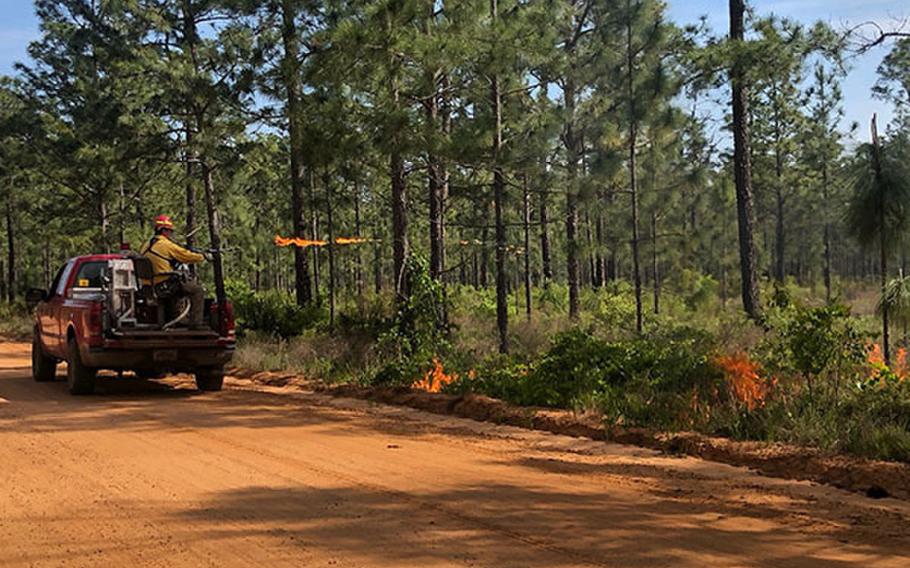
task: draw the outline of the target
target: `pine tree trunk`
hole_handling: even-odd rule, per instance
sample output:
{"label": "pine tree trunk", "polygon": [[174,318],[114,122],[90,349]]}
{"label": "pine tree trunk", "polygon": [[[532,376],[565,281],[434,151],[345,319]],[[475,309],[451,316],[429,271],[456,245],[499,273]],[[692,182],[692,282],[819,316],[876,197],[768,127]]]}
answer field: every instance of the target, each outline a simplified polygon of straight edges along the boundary
{"label": "pine tree trunk", "polygon": [[[753,320],[762,321],[762,316],[759,293],[754,236],[755,217],[754,213],[751,174],[750,141],[748,119],[748,100],[744,64],[741,57],[737,55],[731,73],[732,93],[731,102],[733,118],[732,126],[734,138],[734,174],[736,187],[739,234],[740,265],[742,286],[742,298],[744,310]],[[730,37],[737,45],[741,45],[744,39],[745,23],[744,24],[745,0],[730,0]]]}
{"label": "pine tree trunk", "polygon": [[51,256],[50,251],[52,250],[49,236],[45,238],[43,250],[43,270],[44,276],[43,280],[45,289],[49,288],[52,279],[51,266]]}
{"label": "pine tree trunk", "polygon": [[123,182],[121,182],[119,186],[119,198],[118,207],[119,211],[118,218],[118,243],[122,246],[125,242],[125,225],[126,221],[125,216],[125,191]]}
{"label": "pine tree trunk", "polygon": [[[496,296],[497,325],[499,337],[499,352],[505,354],[509,352],[508,329],[507,281],[506,264],[506,232],[504,220],[505,180],[499,161],[502,142],[502,109],[499,77],[495,74],[490,78],[491,84],[491,101],[494,126],[491,154],[493,165],[493,183],[495,230]],[[492,24],[495,33],[498,15],[498,0],[490,0]]]}
{"label": "pine tree trunk", "polygon": [[480,287],[484,289],[488,287],[489,248],[489,225],[487,221],[488,207],[486,200],[484,198],[482,201],[484,213],[480,218],[482,223],[481,236],[481,246],[479,276],[479,281]]}
{"label": "pine tree trunk", "polygon": [[551,253],[549,233],[548,200],[548,193],[545,187],[539,194],[540,243],[542,267],[541,267],[544,286],[548,286],[553,276],[551,265]]}
{"label": "pine tree trunk", "polygon": [[775,129],[775,172],[776,180],[775,187],[777,212],[775,234],[775,277],[777,281],[783,283],[785,279],[785,221],[784,217],[785,205],[785,199],[783,193],[783,170],[782,155],[780,147],[780,128],[780,124],[776,120]]}
{"label": "pine tree trunk", "polygon": [[[891,361],[890,352],[890,342],[889,309],[886,303],[882,301],[883,351],[884,361],[886,365],[890,365]],[[887,283],[887,250],[885,242],[884,232],[882,229],[880,240],[880,283],[883,298]],[[881,218],[882,228],[884,228],[885,219]]]}
{"label": "pine tree trunk", "polygon": [[[254,290],[258,293],[261,289],[262,265],[262,253],[261,246],[257,243],[255,246],[255,254],[254,261],[255,265],[254,282]],[[256,215],[254,226],[255,235],[259,235],[261,230],[261,215]]]}
{"label": "pine tree trunk", "polygon": [[[428,168],[429,212],[430,262],[430,274],[434,279],[441,280],[445,270],[445,227],[444,212],[448,181],[448,175],[440,157],[432,153],[427,156]],[[436,128],[442,130],[439,126],[440,121],[438,100],[434,92],[426,106],[427,120]],[[445,122],[444,116],[441,121]]]}
{"label": "pine tree trunk", "polygon": [[[184,156],[185,166],[185,201],[186,205],[185,232],[184,238],[187,246],[195,246],[196,222],[195,218],[196,210],[196,191],[193,179],[193,164],[199,161],[196,153],[193,140],[194,136],[194,126],[188,118],[184,124],[185,139],[186,145]],[[190,52],[194,65],[196,60],[196,46],[198,38],[195,16],[191,0],[184,0],[182,7],[184,48]],[[186,109],[187,113],[197,114],[197,110],[192,102],[188,100]],[[195,275],[197,268],[191,264],[190,269],[191,274]]]}
{"label": "pine tree trunk", "polygon": [[[879,220],[880,275],[881,297],[884,300],[887,283],[888,269],[888,253],[887,244],[885,194],[879,194]],[[885,365],[891,365],[890,344],[889,307],[886,302],[882,301],[883,351]],[[871,126],[873,146],[873,165],[877,183],[881,184],[882,173],[880,157],[880,150],[876,119],[876,115],[873,115]]]}
{"label": "pine tree trunk", "polygon": [[16,266],[15,232],[14,228],[12,210],[12,199],[11,192],[7,194],[5,212],[6,218],[7,256],[7,277],[6,284],[7,298],[8,302],[13,303],[16,297],[16,283],[17,279]]}
{"label": "pine tree trunk", "polygon": [[391,181],[391,196],[393,240],[393,263],[395,288],[397,301],[401,303],[405,302],[409,295],[409,285],[405,265],[408,248],[407,227],[407,203],[406,188],[404,176],[404,164],[399,152],[396,148],[389,155],[389,170]]}
{"label": "pine tree trunk", "polygon": [[221,247],[221,237],[220,220],[214,195],[213,172],[206,159],[202,159],[202,169],[206,208],[209,228],[210,243],[213,250],[212,261],[216,293],[217,304],[222,307],[226,305],[226,296]]}
{"label": "pine tree trunk", "polygon": [[[195,186],[193,180],[193,163],[197,160],[193,151],[193,139],[192,126],[188,120],[185,125],[186,148],[184,153],[185,171],[185,230],[184,239],[187,245],[191,247],[195,245],[196,222],[195,218],[196,204],[196,195]],[[190,268],[195,270],[195,265]]]}
{"label": "pine tree trunk", "polygon": [[[315,175],[311,169],[309,173],[307,187],[309,194],[309,201],[311,216],[310,230],[311,232],[311,240],[320,240],[320,231],[319,224],[318,205],[315,194]],[[313,297],[318,304],[321,301],[320,290],[320,247],[314,245],[312,248],[313,274]]]}
{"label": "pine tree trunk", "polygon": [[602,289],[605,285],[606,275],[606,259],[603,253],[604,249],[604,236],[603,217],[599,210],[595,218],[595,241],[597,245],[596,264],[596,271],[595,278],[597,287]]}
{"label": "pine tree trunk", "polygon": [[658,254],[657,233],[657,215],[656,211],[652,211],[651,216],[651,237],[652,259],[653,300],[654,306],[653,305],[654,314],[660,314],[660,309],[661,278],[659,270]]}
{"label": "pine tree trunk", "polygon": [[[364,289],[363,272],[363,261],[360,247],[355,247],[355,277],[356,289],[358,300],[358,304],[362,306],[363,302]],[[359,188],[355,188],[354,202],[355,224],[356,237],[363,237],[362,232],[360,202],[360,193]]]}
{"label": "pine tree trunk", "polygon": [[[618,275],[618,271],[617,244],[615,236],[611,235],[609,238],[609,255],[605,263],[605,270],[606,274],[605,279],[611,282],[616,282]],[[615,187],[611,187],[606,197],[609,210],[611,210],[616,196],[616,191]]]}
{"label": "pine tree trunk", "polygon": [[[284,51],[282,63],[282,72],[287,100],[286,110],[287,114],[289,138],[292,226],[294,237],[305,237],[307,221],[304,216],[303,193],[305,174],[302,158],[304,153],[304,143],[300,123],[302,110],[300,101],[301,91],[299,74],[299,36],[295,19],[296,11],[293,0],[281,0],[282,20],[282,36]],[[312,301],[312,293],[310,284],[306,250],[301,247],[294,247],[295,299],[298,305],[306,305]]]}
{"label": "pine tree trunk", "polygon": [[824,207],[824,235],[823,239],[824,255],[823,276],[826,293],[826,302],[830,303],[832,298],[832,285],[831,268],[832,264],[831,253],[831,224],[829,219],[828,210],[829,205],[828,170],[827,159],[822,164],[822,187]]}
{"label": "pine tree trunk", "polygon": [[[382,250],[381,243],[378,242],[374,244],[373,251],[373,281],[374,293],[378,296],[382,291],[383,282],[382,277]],[[378,235],[380,232],[377,227],[376,234]]]}
{"label": "pine tree trunk", "polygon": [[328,237],[327,241],[329,272],[329,302],[330,328],[334,328],[336,304],[336,281],[335,258],[335,238],[333,218],[333,209],[331,181],[327,171],[324,176],[324,186],[326,199],[327,227]]}
{"label": "pine tree trunk", "polygon": [[104,193],[99,191],[98,196],[97,194],[98,204],[97,202],[100,227],[100,235],[99,248],[100,252],[106,253],[110,251],[109,238],[109,221],[107,209],[107,206],[104,199]]}
{"label": "pine tree trunk", "polygon": [[784,201],[781,191],[776,191],[776,205],[777,211],[775,227],[775,265],[774,269],[775,279],[779,282],[783,283],[786,275],[785,262],[785,245],[784,206]]}
{"label": "pine tree trunk", "polygon": [[524,265],[524,280],[525,302],[525,308],[527,319],[530,320],[532,315],[531,280],[530,257],[530,243],[531,203],[527,175],[523,175],[523,213],[524,247],[523,257]]}
{"label": "pine tree trunk", "polygon": [[628,19],[626,25],[627,92],[629,113],[628,154],[628,163],[631,200],[632,234],[631,241],[633,268],[633,277],[636,307],[636,330],[640,335],[643,331],[643,317],[642,284],[639,245],[639,200],[637,182],[637,158],[638,126],[636,115],[634,85],[634,55],[632,43],[631,14],[631,6],[629,0],[627,0],[627,9]]}
{"label": "pine tree trunk", "polygon": [[579,277],[578,254],[578,217],[577,194],[579,151],[577,147],[578,138],[575,132],[575,99],[576,95],[574,81],[570,79],[565,82],[564,93],[567,121],[565,128],[565,142],[567,157],[566,202],[565,216],[566,236],[567,281],[569,290],[569,317],[576,321],[579,317]]}
{"label": "pine tree trunk", "polygon": [[592,226],[589,208],[586,206],[584,216],[585,232],[585,236],[588,252],[588,267],[587,284],[593,288],[597,288],[596,273],[596,267],[594,239],[592,230]]}
{"label": "pine tree trunk", "polygon": [[441,166],[435,156],[428,156],[429,229],[430,247],[430,276],[439,281],[444,273],[443,258],[443,251],[444,243],[442,233],[443,221],[442,214],[443,208],[441,192],[442,185],[441,178]]}

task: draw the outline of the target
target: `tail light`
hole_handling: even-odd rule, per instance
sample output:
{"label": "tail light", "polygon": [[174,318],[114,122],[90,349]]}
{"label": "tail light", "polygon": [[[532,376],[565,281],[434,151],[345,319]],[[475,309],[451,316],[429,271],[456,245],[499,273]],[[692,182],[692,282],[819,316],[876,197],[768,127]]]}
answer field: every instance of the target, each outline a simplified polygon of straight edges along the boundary
{"label": "tail light", "polygon": [[235,341],[235,322],[232,302],[227,301],[222,310],[218,303],[212,303],[211,308],[211,321],[217,322],[217,330],[222,339],[226,339],[229,343]]}
{"label": "tail light", "polygon": [[87,327],[86,334],[89,346],[98,346],[102,344],[103,340],[103,307],[101,302],[93,302],[89,309],[87,320]]}
{"label": "tail light", "polygon": [[224,308],[221,312],[222,319],[221,324],[221,330],[223,335],[231,341],[235,341],[235,322],[233,306],[232,302],[226,301]]}

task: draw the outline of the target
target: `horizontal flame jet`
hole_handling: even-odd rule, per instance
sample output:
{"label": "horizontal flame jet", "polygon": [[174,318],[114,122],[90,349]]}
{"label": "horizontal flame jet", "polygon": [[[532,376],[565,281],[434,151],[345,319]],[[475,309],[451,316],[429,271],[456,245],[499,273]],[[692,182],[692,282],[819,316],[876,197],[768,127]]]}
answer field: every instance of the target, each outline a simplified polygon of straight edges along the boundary
{"label": "horizontal flame jet", "polygon": [[[295,246],[303,248],[312,247],[321,247],[329,245],[328,241],[322,240],[312,240],[301,238],[287,238],[276,235],[274,239],[275,246],[284,247]],[[334,240],[334,245],[346,245],[367,243],[373,241],[373,239],[358,237],[339,237]]]}

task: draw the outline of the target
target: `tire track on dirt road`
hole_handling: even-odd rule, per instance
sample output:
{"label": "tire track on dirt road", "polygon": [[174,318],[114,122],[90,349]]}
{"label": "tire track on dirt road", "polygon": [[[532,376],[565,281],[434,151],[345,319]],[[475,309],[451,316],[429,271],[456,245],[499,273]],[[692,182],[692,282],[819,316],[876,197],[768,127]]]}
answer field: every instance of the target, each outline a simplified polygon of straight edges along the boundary
{"label": "tire track on dirt road", "polygon": [[746,470],[690,458],[670,458],[645,449],[564,437],[287,389],[262,389],[232,378],[223,393],[195,394],[185,376],[159,382],[105,379],[98,396],[70,397],[61,383],[34,384],[27,373],[27,346],[0,345],[0,483],[0,566],[286,566],[443,567],[694,566],[903,566],[910,565],[907,503],[890,500],[874,502],[827,487],[762,477]]}

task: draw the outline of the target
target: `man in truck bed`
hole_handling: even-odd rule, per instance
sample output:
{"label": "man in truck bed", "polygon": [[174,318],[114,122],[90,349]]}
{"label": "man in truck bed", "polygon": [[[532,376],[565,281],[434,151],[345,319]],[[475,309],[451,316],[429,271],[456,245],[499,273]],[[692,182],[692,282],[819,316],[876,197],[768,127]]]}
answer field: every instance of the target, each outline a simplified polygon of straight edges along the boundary
{"label": "man in truck bed", "polygon": [[191,304],[189,319],[189,329],[198,330],[204,328],[204,290],[197,281],[178,278],[174,272],[177,263],[188,264],[197,264],[205,260],[205,256],[182,247],[171,240],[174,230],[174,224],[168,215],[159,215],[155,222],[155,235],[140,250],[140,254],[144,255],[152,264],[154,275],[153,284],[161,296],[170,295],[164,292],[169,291],[173,297],[189,297]]}

